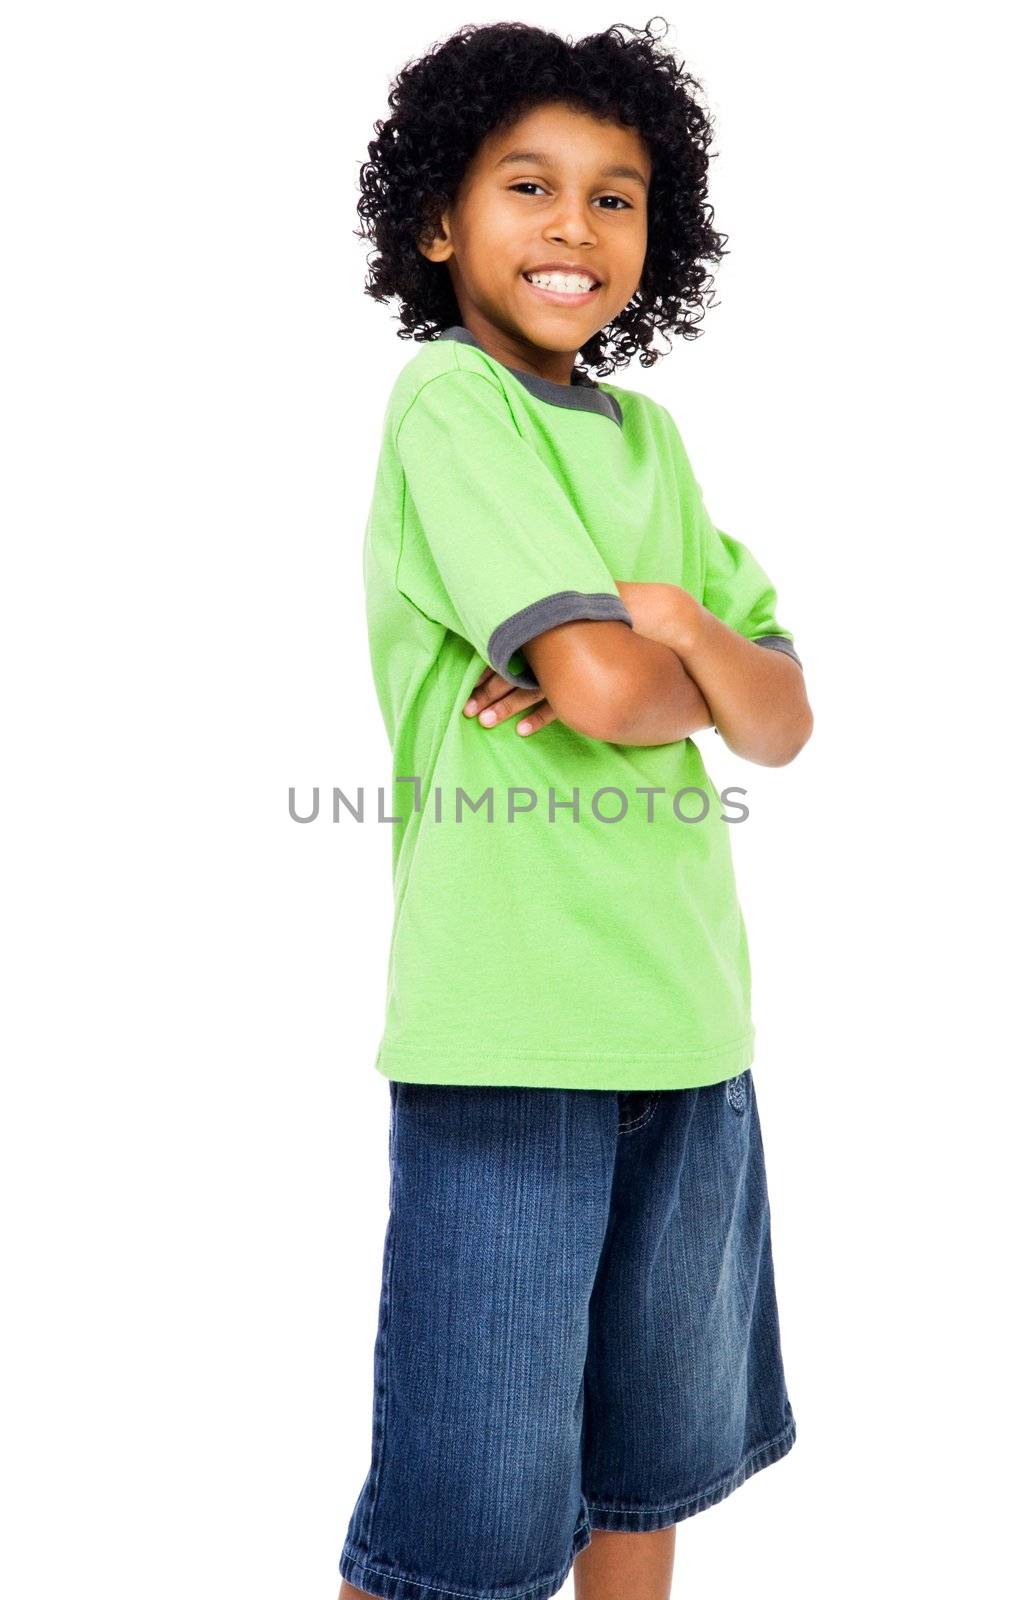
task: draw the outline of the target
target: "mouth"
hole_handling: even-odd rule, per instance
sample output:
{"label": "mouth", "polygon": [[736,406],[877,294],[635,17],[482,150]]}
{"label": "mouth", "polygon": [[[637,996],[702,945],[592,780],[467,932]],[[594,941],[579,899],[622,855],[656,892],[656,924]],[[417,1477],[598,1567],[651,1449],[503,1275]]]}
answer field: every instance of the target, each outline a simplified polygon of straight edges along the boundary
{"label": "mouth", "polygon": [[525,271],[521,276],[533,293],[549,303],[572,307],[586,304],[599,291],[601,284],[589,273],[553,271]]}

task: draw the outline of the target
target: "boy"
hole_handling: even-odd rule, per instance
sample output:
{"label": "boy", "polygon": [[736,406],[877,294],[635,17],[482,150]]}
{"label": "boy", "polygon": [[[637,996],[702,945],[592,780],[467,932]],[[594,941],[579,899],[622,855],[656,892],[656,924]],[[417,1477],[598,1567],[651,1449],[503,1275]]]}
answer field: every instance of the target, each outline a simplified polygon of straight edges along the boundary
{"label": "boy", "polygon": [[364,557],[373,675],[394,753],[394,922],[385,1028],[375,1067],[390,1081],[390,1206],[375,1357],[372,1461],[340,1554],[341,1600],[365,1594],[411,1600],[546,1600],[574,1569],[577,1600],[668,1600],[676,1522],[715,1503],[791,1448],[796,1432],[781,1361],[761,1134],[751,1074],[750,970],[721,805],[691,734],[713,724],[735,752],[768,766],[793,760],[813,726],[793,636],[777,623],[775,590],[748,549],[712,525],[671,414],[640,392],[594,380],[577,361],[623,364],[661,329],[688,334],[708,280],[699,264],[722,253],[705,204],[709,128],[680,69],[643,33],[609,31],[574,45],[521,23],[463,29],[400,75],[362,175],[362,212],[380,249],[368,292],[401,297],[403,324],[426,339],[390,395]]}

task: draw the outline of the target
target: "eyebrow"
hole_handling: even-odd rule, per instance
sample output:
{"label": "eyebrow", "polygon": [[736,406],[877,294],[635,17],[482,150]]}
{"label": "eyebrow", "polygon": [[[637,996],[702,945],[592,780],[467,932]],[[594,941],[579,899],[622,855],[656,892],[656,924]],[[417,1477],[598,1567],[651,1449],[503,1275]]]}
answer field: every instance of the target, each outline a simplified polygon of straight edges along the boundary
{"label": "eyebrow", "polygon": [[[554,165],[544,153],[526,150],[512,152],[504,156],[496,163],[497,167],[509,164],[533,163],[542,166]],[[622,178],[639,183],[646,191],[647,183],[640,171],[635,167],[621,164],[613,164],[602,169],[600,176],[606,178]]]}

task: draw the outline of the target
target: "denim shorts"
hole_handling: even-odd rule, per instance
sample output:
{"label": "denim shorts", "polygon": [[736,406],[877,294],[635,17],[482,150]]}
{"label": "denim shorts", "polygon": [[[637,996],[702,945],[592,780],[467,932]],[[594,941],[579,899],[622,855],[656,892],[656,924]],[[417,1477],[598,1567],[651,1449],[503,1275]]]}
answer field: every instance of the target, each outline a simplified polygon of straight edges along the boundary
{"label": "denim shorts", "polygon": [[557,1593],[593,1529],[654,1531],[705,1510],[790,1450],[796,1433],[782,1365],[763,1148],[751,1069],[727,1081],[691,1089],[625,1091],[424,1084],[390,1080],[390,1187],[378,1328],[374,1347],[371,1464],[348,1525],[338,1570],[353,1586],[387,1600],[542,1600]]}

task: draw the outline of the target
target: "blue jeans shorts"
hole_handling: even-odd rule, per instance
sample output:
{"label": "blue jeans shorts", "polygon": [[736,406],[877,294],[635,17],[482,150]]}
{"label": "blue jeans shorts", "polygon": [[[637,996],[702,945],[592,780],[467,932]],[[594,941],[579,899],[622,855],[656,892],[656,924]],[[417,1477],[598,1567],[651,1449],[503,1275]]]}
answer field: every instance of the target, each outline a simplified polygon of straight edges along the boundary
{"label": "blue jeans shorts", "polygon": [[349,1522],[338,1570],[354,1587],[387,1600],[542,1600],[557,1593],[593,1529],[658,1530],[710,1507],[792,1448],[795,1426],[782,1366],[763,1149],[751,1069],[725,1082],[692,1089],[623,1091],[422,1084],[390,1080],[389,1206],[373,1373],[372,1461]]}

